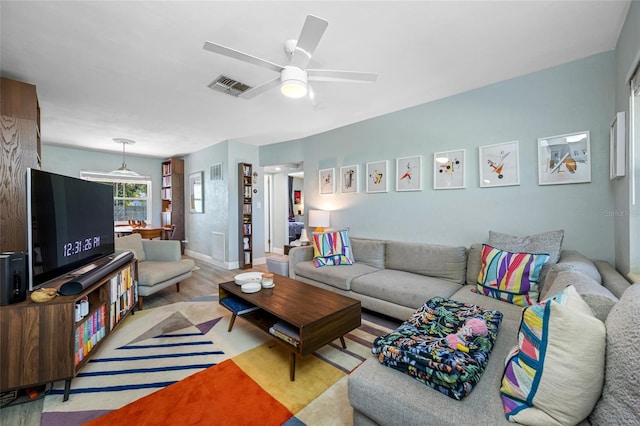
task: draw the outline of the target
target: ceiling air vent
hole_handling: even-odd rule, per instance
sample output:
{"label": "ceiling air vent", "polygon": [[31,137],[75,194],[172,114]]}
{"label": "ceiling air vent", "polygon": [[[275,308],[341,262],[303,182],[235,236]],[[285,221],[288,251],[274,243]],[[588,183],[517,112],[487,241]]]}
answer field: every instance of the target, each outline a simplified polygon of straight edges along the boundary
{"label": "ceiling air vent", "polygon": [[237,97],[241,94],[250,89],[251,89],[251,86],[245,84],[237,81],[227,76],[221,75],[207,86],[213,90],[228,94]]}

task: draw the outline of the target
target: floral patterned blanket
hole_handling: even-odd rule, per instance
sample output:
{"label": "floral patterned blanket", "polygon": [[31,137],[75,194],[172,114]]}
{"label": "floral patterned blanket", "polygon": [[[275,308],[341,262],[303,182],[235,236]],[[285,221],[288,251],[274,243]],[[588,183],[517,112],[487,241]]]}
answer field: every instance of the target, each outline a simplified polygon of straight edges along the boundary
{"label": "floral patterned blanket", "polygon": [[[437,297],[429,300],[406,321],[388,335],[378,338],[374,341],[372,350],[382,364],[406,373],[427,385],[457,400],[464,398],[481,378],[497,336],[502,317],[502,312],[482,308],[478,306]],[[464,348],[451,349],[447,343],[446,336],[453,333],[459,333],[466,321],[471,318],[479,318],[487,325],[487,336],[464,336]]]}

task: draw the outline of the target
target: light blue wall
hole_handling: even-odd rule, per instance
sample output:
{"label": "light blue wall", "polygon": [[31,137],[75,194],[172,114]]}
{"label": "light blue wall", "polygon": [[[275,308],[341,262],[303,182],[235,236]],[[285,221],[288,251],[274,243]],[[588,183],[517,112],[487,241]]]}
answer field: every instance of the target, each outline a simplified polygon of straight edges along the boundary
{"label": "light blue wall", "polygon": [[[640,271],[640,206],[632,206],[630,201],[631,185],[630,175],[633,169],[633,163],[630,155],[629,108],[630,85],[627,79],[634,68],[638,65],[637,61],[640,56],[640,2],[633,0],[628,13],[616,47],[615,96],[615,112],[625,111],[626,123],[626,138],[627,170],[626,177],[618,179],[612,183],[615,201],[615,241],[616,265],[617,269],[624,273]],[[613,113],[609,119],[613,122]]]}
{"label": "light blue wall", "polygon": [[[349,227],[353,236],[468,246],[472,243],[486,241],[489,229],[521,236],[558,229],[565,229],[564,247],[578,249],[587,256],[612,261],[614,252],[613,219],[606,214],[614,207],[608,173],[609,155],[608,150],[609,126],[614,108],[614,53],[608,52],[536,73],[295,141],[302,146],[305,172],[305,209],[333,209],[331,226],[335,228]],[[539,186],[537,172],[537,138],[569,133],[584,130],[591,131],[591,183],[581,184]],[[389,159],[389,193],[365,194],[363,184],[359,194],[318,195],[318,170],[353,164],[360,165],[359,179],[364,184],[366,162]],[[478,182],[478,146],[519,140],[520,160],[520,186],[480,188]],[[455,149],[466,149],[466,189],[450,190],[433,190],[433,153]],[[423,190],[419,192],[395,192],[395,158],[423,155]],[[291,149],[293,142],[262,147],[261,156],[275,158]]]}
{"label": "light blue wall", "polygon": [[[185,194],[186,198],[185,207],[185,222],[186,236],[188,241],[187,249],[208,257],[212,257],[212,233],[217,232],[225,234],[225,262],[229,261],[228,237],[230,224],[229,209],[230,180],[233,176],[228,168],[229,164],[228,160],[229,142],[222,142],[185,156],[185,188],[188,188],[188,179],[190,173],[204,171],[204,214],[194,214],[189,212],[189,198],[188,189]],[[222,181],[212,181],[210,177],[210,166],[222,163]]]}
{"label": "light blue wall", "polygon": [[[122,155],[49,145],[42,145],[42,166],[43,170],[55,173],[80,178],[80,171],[92,171],[107,172],[119,168],[122,163]],[[161,200],[159,195],[161,188],[161,167],[162,159],[126,155],[126,162],[128,168],[142,175],[151,176],[152,182],[152,193],[157,196],[152,198],[152,223],[161,224],[160,214],[161,210]]]}
{"label": "light blue wall", "polygon": [[[224,233],[225,239],[224,265],[218,266],[237,268],[239,257],[238,237],[239,233],[238,204],[238,163],[243,162],[252,163],[259,176],[253,188],[257,190],[253,198],[253,246],[254,264],[265,263],[264,242],[263,178],[258,159],[258,147],[237,142],[225,141],[185,156],[185,180],[191,172],[205,171],[205,210],[203,214],[192,214],[186,209],[187,248],[192,255],[208,260],[212,257],[212,232]],[[222,162],[223,170],[223,181],[211,181],[209,171],[211,166]]]}

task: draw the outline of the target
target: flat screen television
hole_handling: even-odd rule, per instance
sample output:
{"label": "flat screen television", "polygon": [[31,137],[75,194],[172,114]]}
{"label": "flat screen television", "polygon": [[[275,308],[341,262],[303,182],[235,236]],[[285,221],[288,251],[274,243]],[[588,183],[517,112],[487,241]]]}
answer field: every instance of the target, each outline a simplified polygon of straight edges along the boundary
{"label": "flat screen television", "polygon": [[113,188],[109,185],[93,182],[29,168],[26,175],[27,203],[27,234],[29,289],[32,291],[43,286],[50,281],[85,268],[87,272],[97,266],[91,263],[113,254],[114,250]]}

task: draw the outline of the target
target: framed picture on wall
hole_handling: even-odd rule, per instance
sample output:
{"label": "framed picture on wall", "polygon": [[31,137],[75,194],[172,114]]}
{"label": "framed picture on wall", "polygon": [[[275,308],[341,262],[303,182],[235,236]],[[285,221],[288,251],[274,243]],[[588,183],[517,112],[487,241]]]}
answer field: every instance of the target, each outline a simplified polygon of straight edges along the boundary
{"label": "framed picture on wall", "polygon": [[519,157],[518,140],[509,142],[483,146],[479,147],[479,171],[480,187],[489,187],[519,185]]}
{"label": "framed picture on wall", "polygon": [[412,157],[396,158],[396,191],[422,191],[422,156],[414,156]]}
{"label": "framed picture on wall", "polygon": [[350,165],[348,166],[344,166],[340,168],[340,193],[350,194],[359,193],[359,169],[358,165]]}
{"label": "framed picture on wall", "polygon": [[298,190],[294,190],[293,192],[294,198],[294,204],[300,204],[302,199],[302,191]]}
{"label": "framed picture on wall", "polygon": [[465,149],[434,153],[433,164],[434,171],[433,184],[433,189],[456,189],[465,188],[465,178],[464,174],[465,162]]}
{"label": "framed picture on wall", "polygon": [[366,192],[371,193],[388,192],[388,161],[386,160],[378,161],[366,163]]}
{"label": "framed picture on wall", "polygon": [[583,183],[591,181],[590,140],[590,131],[582,131],[573,133],[541,138],[538,139],[538,167],[539,185]]}
{"label": "framed picture on wall", "polygon": [[321,195],[334,194],[336,189],[335,184],[335,168],[330,168],[328,169],[323,169],[319,170],[319,191]]}

